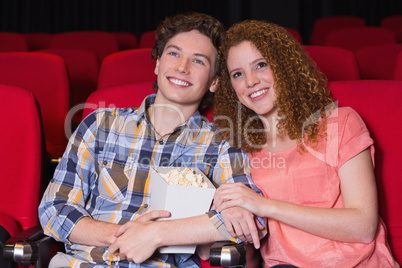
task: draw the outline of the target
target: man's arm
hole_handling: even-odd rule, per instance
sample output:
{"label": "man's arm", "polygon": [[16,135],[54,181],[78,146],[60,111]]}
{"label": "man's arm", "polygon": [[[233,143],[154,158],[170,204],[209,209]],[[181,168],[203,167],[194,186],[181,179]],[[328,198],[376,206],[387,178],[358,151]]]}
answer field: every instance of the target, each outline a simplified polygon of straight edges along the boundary
{"label": "man's arm", "polygon": [[159,247],[177,245],[194,245],[207,244],[224,239],[211,222],[207,214],[189,218],[175,220],[155,221],[154,220],[161,217],[165,217],[169,215],[167,211],[152,211],[143,215],[136,220],[128,222],[121,227],[116,234],[117,237],[115,241],[109,248],[110,254],[120,255],[121,258],[126,258],[130,261],[134,261],[138,263],[142,262],[149,258]]}
{"label": "man's arm", "polygon": [[89,212],[85,208],[85,201],[89,194],[91,181],[95,175],[94,158],[83,137],[86,136],[94,136],[96,129],[96,121],[95,114],[92,114],[83,121],[71,137],[65,151],[63,157],[57,167],[55,173],[46,190],[42,198],[39,209],[40,222],[46,234],[56,239],[65,243],[69,243],[68,237],[77,224],[81,219],[86,218],[86,221],[91,219]]}
{"label": "man's arm", "polygon": [[115,234],[120,226],[121,225],[95,220],[89,217],[84,217],[78,221],[68,237],[68,240],[73,243],[95,246],[104,247],[108,247],[114,242],[116,238]]}

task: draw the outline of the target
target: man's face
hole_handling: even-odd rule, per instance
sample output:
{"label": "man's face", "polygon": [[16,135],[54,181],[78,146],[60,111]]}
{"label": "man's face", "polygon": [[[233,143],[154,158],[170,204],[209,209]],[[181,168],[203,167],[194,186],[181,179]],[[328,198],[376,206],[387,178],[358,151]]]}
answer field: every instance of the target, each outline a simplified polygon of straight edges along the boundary
{"label": "man's face", "polygon": [[156,102],[162,103],[173,104],[177,106],[198,106],[204,96],[208,90],[214,91],[215,87],[215,82],[211,88],[215,72],[215,64],[217,52],[210,39],[196,30],[179,33],[174,36],[167,42],[162,55],[158,58],[155,69],[155,73],[157,76],[158,90]]}

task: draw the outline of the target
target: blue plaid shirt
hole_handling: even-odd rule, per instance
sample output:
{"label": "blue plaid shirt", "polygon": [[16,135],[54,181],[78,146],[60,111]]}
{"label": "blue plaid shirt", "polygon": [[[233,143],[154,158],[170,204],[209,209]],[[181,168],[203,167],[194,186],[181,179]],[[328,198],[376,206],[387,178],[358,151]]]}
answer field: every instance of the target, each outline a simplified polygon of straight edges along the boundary
{"label": "blue plaid shirt", "polygon": [[[242,182],[260,194],[260,190],[251,181],[249,160],[246,154],[229,146],[228,142],[222,141],[214,129],[214,125],[204,120],[198,112],[171,133],[161,137],[155,132],[146,115],[146,109],[155,101],[155,94],[145,99],[140,108],[110,109],[99,109],[86,117],[71,137],[65,152],[44,195],[39,208],[40,221],[46,234],[66,244],[66,255],[72,267],[173,267],[177,266],[188,267],[199,267],[198,258],[187,254],[161,254],[157,252],[147,261],[141,264],[118,260],[108,252],[108,248],[88,246],[71,243],[67,239],[75,225],[82,217],[88,216],[96,220],[119,224],[134,220],[144,212],[150,203],[150,190],[149,183],[151,167],[163,166],[186,167],[197,167],[217,186],[227,182]],[[209,211],[210,219],[225,239],[233,239],[226,230],[220,214],[215,211]]]}

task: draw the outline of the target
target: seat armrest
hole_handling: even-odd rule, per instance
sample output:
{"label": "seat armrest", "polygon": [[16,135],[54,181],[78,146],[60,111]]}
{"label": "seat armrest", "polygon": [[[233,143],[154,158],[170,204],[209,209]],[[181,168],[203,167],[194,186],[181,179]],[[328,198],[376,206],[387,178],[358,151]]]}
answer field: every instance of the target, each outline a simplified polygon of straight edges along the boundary
{"label": "seat armrest", "polygon": [[45,235],[40,225],[37,225],[7,240],[4,245],[3,252],[3,259],[17,263],[18,263],[22,266],[36,266],[36,268],[47,267],[50,260],[58,251],[64,251],[64,244],[56,241],[50,237]]}
{"label": "seat armrest", "polygon": [[233,242],[229,241],[218,241],[213,244],[210,249],[210,265],[214,267],[218,266],[225,267],[245,267],[246,263],[246,244],[244,243],[237,244]]}

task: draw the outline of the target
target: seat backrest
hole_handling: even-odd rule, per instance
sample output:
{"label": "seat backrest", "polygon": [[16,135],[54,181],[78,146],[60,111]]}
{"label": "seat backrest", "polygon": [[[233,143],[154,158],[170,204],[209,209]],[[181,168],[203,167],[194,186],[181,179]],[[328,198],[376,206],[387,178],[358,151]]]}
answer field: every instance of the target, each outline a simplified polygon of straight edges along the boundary
{"label": "seat backrest", "polygon": [[43,145],[41,122],[40,114],[38,105],[33,93],[25,89],[13,86],[4,85],[0,85],[0,107],[8,114],[2,118],[2,130],[0,134],[1,151],[0,158],[1,185],[0,190],[0,214],[4,214],[10,216],[17,224],[19,231],[25,230],[38,224],[38,218],[37,209],[39,204],[40,194],[44,143]]}
{"label": "seat backrest", "polygon": [[28,50],[30,51],[49,48],[51,44],[53,36],[53,34],[49,33],[45,33],[37,32],[35,33],[26,33],[22,34],[24,35],[28,45]]}
{"label": "seat backrest", "polygon": [[151,48],[134,49],[119,52],[108,56],[102,63],[99,75],[98,89],[100,89],[112,86],[126,84],[142,82],[152,82],[156,81],[156,76],[154,72],[155,66],[151,56]]}
{"label": "seat backrest", "polygon": [[19,33],[7,32],[0,32],[0,52],[24,51],[28,51],[27,41],[23,35]]}
{"label": "seat backrest", "polygon": [[97,89],[97,85],[99,73],[100,66],[98,60],[96,56],[93,51],[82,49],[43,49],[36,52],[50,53],[62,57],[66,65],[68,73],[71,97],[72,102],[71,105],[74,106],[84,103],[91,93]]}
{"label": "seat backrest", "polygon": [[56,34],[54,36],[50,48],[76,48],[92,50],[98,57],[100,64],[106,56],[119,51],[119,47],[115,36],[109,32],[97,31],[74,31],[72,32],[67,32]]}
{"label": "seat backrest", "polygon": [[372,79],[393,80],[394,78],[395,71],[398,53],[402,52],[402,44],[383,44],[380,45],[365,47],[359,49],[355,52],[359,67],[361,79]]}
{"label": "seat backrest", "polygon": [[89,114],[99,108],[112,108],[116,107],[120,108],[135,107],[139,107],[145,97],[151,94],[155,93],[153,89],[153,82],[144,82],[142,83],[137,83],[114,86],[95,91],[90,95],[85,104],[85,107],[83,113],[83,119]]}
{"label": "seat backrest", "polygon": [[156,31],[154,30],[152,31],[143,32],[140,37],[139,44],[139,48],[152,48],[154,45],[156,40],[156,36],[155,35]]}
{"label": "seat backrest", "polygon": [[398,28],[402,28],[402,15],[392,15],[394,16],[389,16],[382,19],[379,26],[391,29]]}
{"label": "seat backrest", "polygon": [[402,80],[402,52],[400,52],[399,54],[398,52],[396,67],[395,66],[394,80]]}
{"label": "seat backrest", "polygon": [[365,27],[344,28],[331,31],[326,35],[325,45],[339,47],[353,51],[355,51],[360,48],[370,46],[382,44],[392,44],[396,43],[396,38],[394,33],[389,29],[384,28],[380,27],[372,27],[367,26]]}
{"label": "seat backrest", "polygon": [[113,32],[111,33],[115,36],[119,46],[119,50],[121,51],[125,50],[138,48],[138,41],[136,35],[132,33],[128,32]]}
{"label": "seat backrest", "polygon": [[375,172],[377,183],[378,192],[379,212],[386,224],[389,232],[389,240],[391,248],[399,263],[402,263],[402,215],[401,211],[402,197],[401,191],[402,187],[402,167],[400,159],[400,154],[402,146],[402,140],[400,136],[402,132],[402,111],[400,102],[402,98],[402,81],[376,80],[358,80],[356,81],[338,81],[330,82],[329,86],[335,100],[339,101],[339,106],[349,106],[358,112],[366,124],[374,141],[375,151]]}
{"label": "seat backrest", "polygon": [[325,74],[328,80],[328,81],[351,80],[356,80],[360,79],[360,76],[357,61],[354,53],[348,50],[341,48],[336,47],[324,46],[305,45],[304,48],[310,56],[316,63],[321,72]]}
{"label": "seat backrest", "polygon": [[303,44],[302,38],[300,32],[298,30],[290,28],[284,28],[301,44]]}
{"label": "seat backrest", "polygon": [[317,18],[314,22],[312,31],[310,39],[310,45],[324,45],[327,33],[333,30],[342,28],[353,27],[361,27],[366,26],[366,22],[363,18],[356,16],[329,16],[327,17]]}
{"label": "seat backrest", "polygon": [[7,53],[0,53],[0,84],[12,85],[22,87],[33,92],[40,105],[42,120],[43,118],[44,131],[46,142],[46,149],[54,159],[61,156],[65,149],[67,141],[64,129],[64,121],[69,110],[70,106],[70,97],[68,77],[64,61],[61,57],[47,53],[31,52],[9,52]]}

